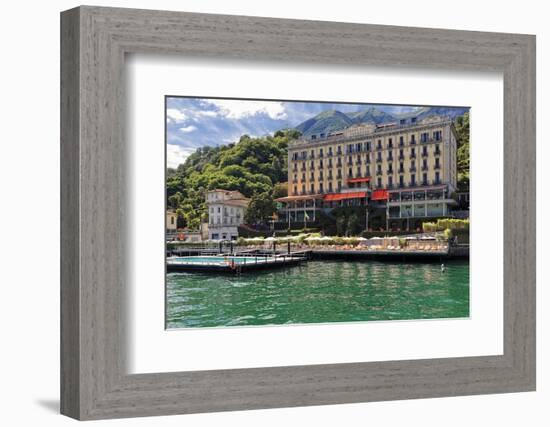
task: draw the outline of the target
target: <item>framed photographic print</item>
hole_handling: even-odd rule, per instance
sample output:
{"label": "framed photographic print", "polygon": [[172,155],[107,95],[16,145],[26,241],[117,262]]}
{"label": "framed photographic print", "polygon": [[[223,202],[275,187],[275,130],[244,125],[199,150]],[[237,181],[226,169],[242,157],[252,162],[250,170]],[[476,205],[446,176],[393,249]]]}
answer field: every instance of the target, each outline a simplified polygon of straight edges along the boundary
{"label": "framed photographic print", "polygon": [[62,13],[62,142],[62,329],[61,412],[80,420],[523,391],[535,389],[535,40],[533,36],[94,7],[83,6]]}

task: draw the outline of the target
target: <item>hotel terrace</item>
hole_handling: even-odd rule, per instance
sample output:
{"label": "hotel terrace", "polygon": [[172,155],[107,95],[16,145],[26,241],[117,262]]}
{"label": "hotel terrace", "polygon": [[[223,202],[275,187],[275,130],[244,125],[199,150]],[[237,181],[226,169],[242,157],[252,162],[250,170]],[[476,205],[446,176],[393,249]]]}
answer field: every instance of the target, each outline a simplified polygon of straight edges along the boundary
{"label": "hotel terrace", "polygon": [[366,124],[353,126],[336,133],[312,135],[298,140],[290,145],[288,151],[288,196],[276,200],[285,206],[279,210],[279,219],[288,223],[315,221],[320,211],[328,213],[333,209],[343,206],[365,206],[365,225],[367,229],[371,228],[372,220],[378,218],[378,227],[407,229],[419,226],[423,219],[449,216],[449,211],[456,203],[451,194],[456,191],[457,175],[456,153],[457,149],[457,138],[453,123],[448,117],[433,116],[420,120],[413,118],[403,119],[398,123],[380,125]]}

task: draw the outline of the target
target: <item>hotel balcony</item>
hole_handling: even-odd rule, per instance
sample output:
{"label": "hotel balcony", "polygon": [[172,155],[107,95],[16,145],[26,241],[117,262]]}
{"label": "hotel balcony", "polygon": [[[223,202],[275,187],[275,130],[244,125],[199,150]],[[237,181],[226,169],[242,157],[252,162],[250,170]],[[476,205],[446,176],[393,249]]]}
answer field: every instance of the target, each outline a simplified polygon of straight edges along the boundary
{"label": "hotel balcony", "polygon": [[435,164],[434,167],[435,170],[439,170],[441,169],[441,165],[439,164]]}
{"label": "hotel balcony", "polygon": [[398,156],[398,160],[404,160],[405,157],[404,154],[399,154]]}
{"label": "hotel balcony", "polygon": [[411,153],[410,156],[411,159],[416,159],[417,155],[416,157],[416,153]]}
{"label": "hotel balcony", "polygon": [[376,173],[377,176],[381,176],[383,174],[382,170],[377,170]]}
{"label": "hotel balcony", "polygon": [[426,151],[422,151],[422,157],[428,157],[428,152]]}
{"label": "hotel balcony", "polygon": [[399,168],[398,171],[398,173],[404,173],[405,172],[404,168]]}
{"label": "hotel balcony", "polygon": [[385,172],[389,175],[390,174],[392,174],[394,173],[393,169],[389,169]]}
{"label": "hotel balcony", "polygon": [[394,156],[390,155],[387,157],[387,161],[393,161],[393,157]]}
{"label": "hotel balcony", "polygon": [[421,169],[423,171],[428,171],[428,169],[429,169],[427,165],[425,166],[424,164]]}
{"label": "hotel balcony", "polygon": [[382,162],[382,158],[381,157],[377,157],[376,160],[377,164],[378,163]]}
{"label": "hotel balcony", "polygon": [[439,150],[434,150],[434,155],[436,155],[436,156],[441,154],[441,150],[437,149]]}
{"label": "hotel balcony", "polygon": [[416,172],[417,168],[414,166],[413,166],[409,168],[409,172]]}

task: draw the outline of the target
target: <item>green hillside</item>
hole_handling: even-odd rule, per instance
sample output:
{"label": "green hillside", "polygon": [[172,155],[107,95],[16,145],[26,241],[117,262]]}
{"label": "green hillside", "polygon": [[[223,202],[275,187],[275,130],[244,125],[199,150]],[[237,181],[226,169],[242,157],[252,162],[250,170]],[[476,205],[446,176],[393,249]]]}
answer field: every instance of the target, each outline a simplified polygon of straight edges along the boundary
{"label": "green hillside", "polygon": [[247,219],[250,223],[261,223],[274,212],[275,207],[272,199],[286,195],[286,186],[276,185],[287,181],[287,148],[289,141],[300,136],[297,130],[281,130],[270,136],[255,138],[244,135],[240,138],[239,142],[221,146],[200,148],[191,155],[176,169],[168,169],[166,184],[168,207],[175,209],[178,214],[178,226],[182,227],[197,228],[206,212],[204,197],[205,191],[214,189],[237,190],[252,199]]}

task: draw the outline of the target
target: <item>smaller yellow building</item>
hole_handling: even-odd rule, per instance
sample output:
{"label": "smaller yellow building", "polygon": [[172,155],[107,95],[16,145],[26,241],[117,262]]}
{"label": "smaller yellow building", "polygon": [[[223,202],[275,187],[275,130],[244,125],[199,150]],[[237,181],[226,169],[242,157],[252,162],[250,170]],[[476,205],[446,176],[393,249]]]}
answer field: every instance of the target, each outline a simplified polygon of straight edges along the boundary
{"label": "smaller yellow building", "polygon": [[172,210],[170,209],[166,211],[166,233],[169,234],[173,234],[177,232],[177,214]]}

